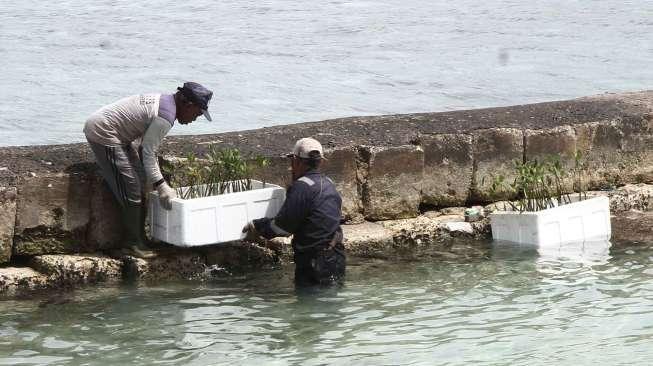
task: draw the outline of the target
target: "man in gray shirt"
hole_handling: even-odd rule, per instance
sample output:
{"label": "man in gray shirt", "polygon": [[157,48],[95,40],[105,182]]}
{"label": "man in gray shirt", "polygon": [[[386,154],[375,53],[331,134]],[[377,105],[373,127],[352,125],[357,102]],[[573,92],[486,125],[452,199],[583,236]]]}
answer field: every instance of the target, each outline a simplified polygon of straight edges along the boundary
{"label": "man in gray shirt", "polygon": [[211,122],[211,118],[207,110],[213,92],[197,83],[187,82],[173,94],[147,94],[130,96],[103,107],[91,115],[85,123],[84,132],[94,154],[102,175],[108,184],[121,207],[125,234],[123,245],[124,253],[144,258],[155,256],[144,243],[143,230],[142,189],[150,184],[158,191],[162,206],[167,209],[171,208],[171,202],[176,196],[175,191],[164,180],[158,165],[157,152],[162,140],[173,126],[175,119],[182,124],[188,124],[194,121],[198,116],[203,115]]}

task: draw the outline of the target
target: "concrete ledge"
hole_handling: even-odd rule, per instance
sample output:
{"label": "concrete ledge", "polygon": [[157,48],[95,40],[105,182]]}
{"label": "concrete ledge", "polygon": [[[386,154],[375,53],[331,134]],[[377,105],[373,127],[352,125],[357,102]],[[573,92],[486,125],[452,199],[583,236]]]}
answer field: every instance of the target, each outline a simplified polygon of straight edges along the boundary
{"label": "concrete ledge", "polygon": [[[182,156],[191,151],[202,156],[210,146],[237,148],[244,154],[255,153],[269,157],[273,164],[260,172],[267,181],[283,185],[288,182],[287,161],[279,156],[290,148],[298,138],[309,136],[319,138],[331,158],[325,168],[343,194],[344,218],[355,223],[363,216],[370,221],[417,217],[424,208],[489,202],[510,198],[505,195],[489,196],[489,176],[502,173],[510,182],[513,162],[554,153],[566,155],[578,149],[585,154],[590,175],[586,182],[589,187],[614,188],[625,184],[653,182],[653,93],[645,92],[612,94],[565,101],[451,112],[345,118],[213,135],[167,137],[160,153],[173,156]],[[14,209],[11,200],[0,200],[0,212],[5,219],[0,224],[0,261],[8,261],[7,246],[11,246],[12,255],[29,256],[56,253],[92,252],[99,248],[110,248],[117,240],[119,229],[111,197],[96,176],[92,155],[87,144],[0,148],[0,186],[6,191],[16,187],[17,195]],[[637,199],[614,200],[620,208],[648,206],[648,198],[633,192]],[[416,242],[420,235],[430,236],[432,232],[415,229],[414,238],[393,236],[393,241]],[[440,229],[465,233],[467,225],[449,225]]]}

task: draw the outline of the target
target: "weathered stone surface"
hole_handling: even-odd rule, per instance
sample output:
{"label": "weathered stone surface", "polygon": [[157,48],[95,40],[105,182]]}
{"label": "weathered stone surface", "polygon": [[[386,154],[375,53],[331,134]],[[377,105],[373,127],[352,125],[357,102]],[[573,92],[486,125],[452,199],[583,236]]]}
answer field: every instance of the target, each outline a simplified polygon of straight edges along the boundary
{"label": "weathered stone surface", "polygon": [[511,198],[510,194],[503,192],[496,192],[493,196],[489,191],[493,178],[500,175],[504,176],[506,182],[512,182],[515,176],[514,169],[514,161],[522,162],[524,150],[523,140],[524,140],[522,131],[518,129],[508,128],[494,128],[490,129],[474,131],[473,154],[475,167],[472,188],[472,196],[475,201],[485,201],[489,202],[504,199]]}
{"label": "weathered stone surface", "polygon": [[590,147],[585,151],[584,159],[586,166],[587,183],[590,188],[613,188],[619,185],[629,183],[648,183],[653,182],[653,153],[650,148],[653,138],[653,122],[649,116],[625,116],[619,119],[579,125],[575,127],[577,137]]}
{"label": "weathered stone surface", "polygon": [[633,210],[646,211],[653,210],[653,185],[643,184],[629,184],[615,190],[603,191],[593,191],[587,192],[587,196],[607,196],[610,200],[610,209],[613,214]]}
{"label": "weathered stone surface", "polygon": [[394,246],[393,233],[378,223],[365,222],[360,224],[348,225],[343,225],[344,246],[348,255],[370,258],[387,258],[393,250]]}
{"label": "weathered stone surface", "polygon": [[0,264],[8,262],[11,259],[14,232],[16,212],[16,188],[12,187],[0,187]]}
{"label": "weathered stone surface", "polygon": [[423,180],[423,172],[424,156],[423,151],[420,147],[409,145],[404,146],[387,148],[377,147],[362,147],[359,151],[360,158],[359,163],[359,180],[362,184],[362,199],[365,218],[371,220],[380,220],[412,217],[416,217],[419,213],[418,209],[421,199],[421,187]]}
{"label": "weathered stone surface", "polygon": [[[525,130],[524,133],[525,150],[524,155],[526,161],[532,161],[537,159],[539,161],[545,161],[552,158],[559,158],[565,172],[571,173],[575,165],[575,161],[574,157],[577,149],[576,140],[576,131],[570,126],[561,126],[552,129],[534,130]],[[573,180],[566,179],[563,189],[567,192],[573,191]]]}
{"label": "weathered stone surface", "polygon": [[292,177],[290,164],[288,158],[275,156],[276,157],[267,157],[269,164],[265,167],[257,168],[253,171],[252,176],[255,179],[278,185],[285,188],[292,182]]}
{"label": "weathered stone surface", "polygon": [[273,250],[253,243],[241,242],[235,242],[205,247],[201,249],[206,259],[206,264],[210,266],[215,265],[233,270],[242,270],[254,267],[261,268],[259,267],[274,265],[279,263],[279,255]]}
{"label": "weathered stone surface", "polygon": [[23,293],[39,290],[42,290],[48,287],[48,281],[47,276],[28,267],[7,267],[3,268],[0,268],[0,295],[4,297],[8,297]]}
{"label": "weathered stone surface", "polygon": [[359,195],[359,190],[357,178],[358,173],[356,161],[357,153],[355,149],[350,148],[328,150],[324,153],[328,160],[324,161],[322,171],[334,181],[336,187],[342,198],[342,209],[343,219],[349,222],[360,222],[363,220],[362,209],[362,204]]}
{"label": "weathered stone surface", "polygon": [[159,255],[158,257],[150,259],[144,259],[127,256],[123,258],[124,264],[124,273],[126,277],[151,282],[166,280],[174,280],[198,278],[203,277],[206,269],[205,260],[203,256],[197,253],[184,253],[177,251],[167,255]]}
{"label": "weathered stone surface", "polygon": [[100,176],[96,176],[90,179],[90,204],[89,221],[86,234],[86,247],[91,248],[106,249],[116,247],[120,242],[122,235],[122,226],[119,206],[108,187]]}
{"label": "weathered stone surface", "polygon": [[440,134],[428,136],[420,136],[421,144],[424,150],[424,180],[422,188],[422,202],[428,204],[442,207],[447,206],[464,204],[469,197],[472,182],[473,172],[472,136],[467,134]]}
{"label": "weathered stone surface", "polygon": [[48,275],[50,281],[60,286],[72,286],[80,284],[93,283],[111,280],[119,280],[122,276],[122,261],[108,257],[90,254],[81,254],[77,255],[43,255],[33,257],[30,262],[31,267],[42,273]]}
{"label": "weathered stone surface", "polygon": [[612,216],[611,221],[612,236],[611,239],[612,242],[626,242],[649,243],[653,243],[653,212],[649,211],[645,212],[636,210],[631,210]]}
{"label": "weathered stone surface", "polygon": [[416,218],[385,221],[381,223],[384,227],[392,232],[395,245],[395,249],[403,252],[407,252],[430,246],[437,245],[440,241],[439,231],[442,229],[440,217],[434,219],[430,219],[424,216],[420,216]]}
{"label": "weathered stone surface", "polygon": [[448,222],[443,224],[443,229],[452,234],[474,235],[474,229],[471,223],[467,222]]}
{"label": "weathered stone surface", "polygon": [[32,255],[75,252],[84,249],[86,231],[89,220],[90,198],[90,183],[85,174],[46,174],[21,178],[18,188],[16,223],[13,252],[20,255]]}

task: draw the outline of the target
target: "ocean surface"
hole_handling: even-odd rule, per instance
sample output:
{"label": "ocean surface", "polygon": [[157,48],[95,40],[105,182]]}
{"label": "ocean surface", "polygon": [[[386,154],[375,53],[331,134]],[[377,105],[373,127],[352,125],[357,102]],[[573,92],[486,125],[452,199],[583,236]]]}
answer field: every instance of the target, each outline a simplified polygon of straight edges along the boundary
{"label": "ocean surface", "polygon": [[240,0],[154,1],[113,0],[33,1],[4,2],[0,8],[0,146],[84,142],[81,130],[86,117],[101,106],[133,93],[172,92],[185,80],[199,81],[216,92],[210,108],[216,123],[199,120],[189,126],[175,126],[171,134],[203,134],[348,116],[441,111],[559,100],[601,93],[650,89],[653,84],[653,2],[613,0],[548,0],[533,2],[517,0],[457,1],[429,0],[330,1]]}
{"label": "ocean surface", "polygon": [[633,246],[617,243],[610,248],[588,249],[574,253],[543,254],[507,247],[493,247],[486,257],[477,260],[365,261],[350,259],[344,288],[296,291],[292,284],[292,267],[202,282],[160,283],[155,286],[100,285],[72,292],[52,294],[52,298],[30,298],[0,302],[0,365],[347,365],[509,365],[595,366],[602,365],[651,365],[653,329],[653,247],[649,244]]}

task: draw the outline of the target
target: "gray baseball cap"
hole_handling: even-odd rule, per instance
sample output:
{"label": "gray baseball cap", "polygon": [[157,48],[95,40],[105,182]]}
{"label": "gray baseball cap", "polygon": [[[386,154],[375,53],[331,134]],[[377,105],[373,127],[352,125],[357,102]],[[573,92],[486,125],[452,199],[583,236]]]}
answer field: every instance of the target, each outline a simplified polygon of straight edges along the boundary
{"label": "gray baseball cap", "polygon": [[287,157],[297,156],[298,157],[308,159],[324,159],[323,150],[322,146],[319,141],[312,138],[303,138],[297,141],[291,153],[286,154]]}
{"label": "gray baseball cap", "polygon": [[182,87],[177,88],[189,101],[198,106],[199,106],[204,116],[208,121],[213,121],[208,111],[208,105],[212,97],[213,92],[200,84],[195,82],[185,82]]}

